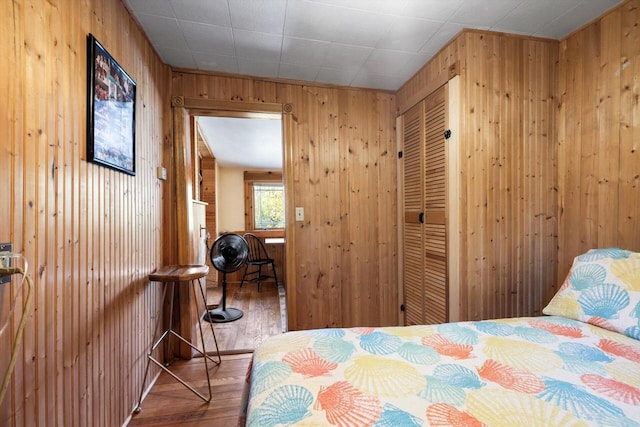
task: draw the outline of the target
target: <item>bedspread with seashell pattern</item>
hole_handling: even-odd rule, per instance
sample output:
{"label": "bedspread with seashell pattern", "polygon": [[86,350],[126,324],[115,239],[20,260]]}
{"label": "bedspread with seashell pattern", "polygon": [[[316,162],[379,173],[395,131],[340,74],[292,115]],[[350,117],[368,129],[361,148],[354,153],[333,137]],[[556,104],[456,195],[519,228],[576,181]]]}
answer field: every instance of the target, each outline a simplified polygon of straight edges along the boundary
{"label": "bedspread with seashell pattern", "polygon": [[386,426],[456,425],[475,426],[640,426],[640,341],[596,326],[562,317],[550,316],[400,327],[332,329],[289,332],[266,340],[255,352],[251,370],[247,425],[264,427],[285,425]]}

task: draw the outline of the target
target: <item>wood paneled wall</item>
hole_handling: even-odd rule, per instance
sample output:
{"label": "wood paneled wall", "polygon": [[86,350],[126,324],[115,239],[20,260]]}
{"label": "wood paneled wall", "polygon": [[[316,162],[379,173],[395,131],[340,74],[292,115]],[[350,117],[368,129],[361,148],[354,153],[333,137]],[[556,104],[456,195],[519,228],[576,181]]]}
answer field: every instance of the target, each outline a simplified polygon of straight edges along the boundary
{"label": "wood paneled wall", "polygon": [[556,159],[554,102],[557,84],[558,42],[478,32],[466,32],[463,38],[461,121],[461,168],[463,187],[461,252],[465,258],[466,272],[461,273],[461,292],[469,298],[465,317],[469,319],[539,315],[553,293],[556,275],[557,244]]}
{"label": "wood paneled wall", "polygon": [[[538,314],[569,267],[572,257],[593,246],[618,246],[640,250],[638,147],[640,137],[638,0],[632,0],[559,43],[543,40],[474,31],[463,32],[397,92],[397,96],[381,92],[168,71],[119,0],[53,1],[11,0],[0,3],[0,89],[6,100],[0,104],[0,176],[6,187],[0,193],[0,242],[9,241],[28,258],[36,285],[35,306],[27,325],[10,391],[0,406],[0,424],[14,426],[117,426],[126,419],[138,397],[155,309],[159,306],[159,286],[147,282],[146,275],[176,256],[174,248],[163,249],[162,241],[175,234],[172,201],[162,195],[174,180],[157,181],[156,168],[171,150],[169,94],[211,99],[293,103],[292,147],[293,203],[305,207],[305,222],[295,224],[296,259],[296,286],[290,328],[396,324],[399,304],[396,277],[396,199],[395,110],[456,65],[461,77],[461,260],[461,317],[469,319]],[[86,74],[86,34],[91,31],[138,83],[135,178],[85,162]],[[8,363],[9,331],[0,338],[0,370]],[[0,285],[0,321],[7,315],[9,285]],[[174,158],[169,154],[163,165],[172,171]]]}
{"label": "wood paneled wall", "polygon": [[564,40],[560,43],[558,123],[559,175],[559,258],[558,281],[564,280],[573,258],[591,248],[616,247],[640,251],[640,1],[632,0],[625,3]]}
{"label": "wood paneled wall", "polygon": [[[123,424],[137,400],[145,367],[145,353],[151,340],[151,328],[159,302],[160,286],[149,283],[145,277],[162,263],[162,182],[156,179],[156,167],[162,164],[162,146],[170,134],[169,86],[170,74],[119,0],[52,1],[38,0],[7,0],[0,3],[0,88],[4,99],[0,106],[0,179],[4,186],[0,193],[0,242],[14,242],[14,250],[26,255],[35,284],[35,304],[26,327],[10,389],[0,407],[0,426],[114,426]],[[136,177],[123,174],[86,162],[86,35],[91,31],[137,83],[136,140]],[[0,337],[0,372],[6,372],[12,330]],[[0,319],[6,319],[9,285],[0,285]],[[16,327],[19,313],[14,316],[12,327]]]}
{"label": "wood paneled wall", "polygon": [[287,292],[295,292],[294,305],[289,307],[289,329],[320,328],[330,326],[383,325],[397,324],[399,306],[396,273],[397,258],[396,253],[396,166],[394,116],[395,96],[384,92],[315,86],[182,72],[173,72],[172,94],[209,99],[293,104],[292,146],[284,148],[292,151],[293,169],[285,172],[293,176],[293,203],[305,208],[305,221],[295,224],[295,259],[287,259],[287,263],[294,263],[296,273],[295,288],[288,285]]}
{"label": "wood paneled wall", "polygon": [[540,314],[556,283],[557,226],[556,215],[556,164],[554,98],[556,90],[558,43],[551,40],[535,39],[490,32],[465,30],[398,91],[398,105],[405,105],[455,63],[460,75],[460,129],[451,129],[460,133],[460,218],[451,219],[460,222],[460,259],[449,260],[459,266],[460,286],[460,318],[469,320]]}

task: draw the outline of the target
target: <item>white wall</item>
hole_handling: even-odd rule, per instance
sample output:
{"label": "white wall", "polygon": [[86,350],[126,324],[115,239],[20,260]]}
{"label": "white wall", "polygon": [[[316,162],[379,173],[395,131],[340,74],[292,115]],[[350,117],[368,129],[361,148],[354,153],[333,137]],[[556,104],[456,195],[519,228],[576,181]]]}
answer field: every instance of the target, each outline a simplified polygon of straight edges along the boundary
{"label": "white wall", "polygon": [[235,231],[244,230],[245,225],[244,214],[244,169],[219,167],[218,171],[217,190],[218,204],[218,232]]}

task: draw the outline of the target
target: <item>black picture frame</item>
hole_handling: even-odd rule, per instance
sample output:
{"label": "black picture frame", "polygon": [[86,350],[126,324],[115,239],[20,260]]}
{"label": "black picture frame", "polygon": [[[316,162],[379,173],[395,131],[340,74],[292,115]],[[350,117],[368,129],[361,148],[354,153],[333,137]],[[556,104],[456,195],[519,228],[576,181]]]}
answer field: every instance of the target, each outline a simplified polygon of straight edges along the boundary
{"label": "black picture frame", "polygon": [[91,33],[87,35],[87,160],[131,175],[135,175],[135,122],[136,100],[136,83],[97,40]]}

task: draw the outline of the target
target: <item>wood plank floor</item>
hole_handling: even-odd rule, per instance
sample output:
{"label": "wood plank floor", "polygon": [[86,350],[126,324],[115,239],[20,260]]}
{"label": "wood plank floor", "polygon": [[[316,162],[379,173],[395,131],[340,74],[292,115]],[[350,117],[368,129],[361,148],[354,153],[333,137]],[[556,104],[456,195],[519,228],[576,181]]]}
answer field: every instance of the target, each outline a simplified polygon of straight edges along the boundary
{"label": "wood plank floor", "polygon": [[[277,287],[274,282],[263,282],[258,293],[256,285],[251,283],[244,284],[242,288],[237,284],[228,284],[227,289],[227,299],[226,306],[243,310],[243,317],[235,321],[226,323],[214,323],[214,330],[220,351],[224,353],[243,352],[252,351],[267,337],[279,334],[286,330],[286,309],[284,305],[284,289],[281,285]],[[208,289],[208,305],[216,306],[220,303],[221,295],[220,288]],[[207,351],[215,348],[212,335],[208,326],[204,324],[204,338]]]}
{"label": "wood plank floor", "polygon": [[[132,416],[129,426],[195,426],[238,427],[245,404],[246,375],[253,353],[223,355],[221,365],[210,368],[212,400],[207,404],[181,384],[163,372],[143,401],[141,412]],[[189,383],[206,397],[206,379],[203,358],[194,358],[189,361],[176,361],[171,366],[172,371]]]}
{"label": "wood plank floor", "polygon": [[[227,288],[227,306],[243,310],[244,316],[234,322],[214,324],[214,329],[222,357],[222,363],[218,366],[209,363],[212,398],[207,404],[189,390],[166,373],[162,372],[142,403],[142,411],[132,416],[128,426],[198,426],[235,427],[239,425],[245,404],[244,395],[246,391],[246,376],[254,348],[269,336],[282,333],[286,328],[286,309],[284,305],[284,288],[271,282],[262,283],[260,293],[254,284],[246,284],[241,288],[236,284],[229,284]],[[206,379],[202,357],[196,357],[189,361],[177,360],[171,366],[171,370],[193,386],[201,393],[206,395]],[[220,288],[208,289],[207,298],[208,305],[218,305],[222,294]],[[207,324],[203,322],[205,344],[209,354],[214,347],[213,337]]]}

